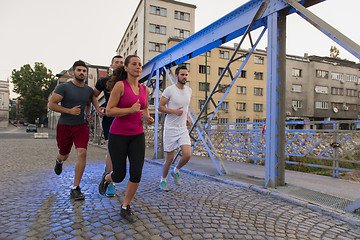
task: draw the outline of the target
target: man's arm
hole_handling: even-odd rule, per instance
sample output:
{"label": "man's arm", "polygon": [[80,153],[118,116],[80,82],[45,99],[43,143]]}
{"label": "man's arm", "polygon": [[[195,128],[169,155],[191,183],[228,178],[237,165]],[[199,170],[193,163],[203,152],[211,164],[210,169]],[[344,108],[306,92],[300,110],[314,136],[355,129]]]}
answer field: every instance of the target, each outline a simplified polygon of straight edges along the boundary
{"label": "man's arm", "polygon": [[168,104],[169,99],[168,99],[163,96],[162,96],[159,103],[159,108],[157,109],[161,112],[168,114],[176,114],[177,116],[181,116],[183,112],[182,107],[181,107],[177,109],[170,109],[166,107],[167,102]]}
{"label": "man's arm", "polygon": [[48,105],[49,109],[50,109],[56,112],[69,114],[74,115],[79,115],[81,112],[80,105],[76,106],[72,108],[66,108],[58,104],[63,98],[64,97],[56,93],[53,93],[53,94],[50,99]]}
{"label": "man's arm", "polygon": [[94,93],[92,97],[91,101],[95,108],[99,116],[102,117],[105,115],[102,110],[102,109],[99,108],[99,106],[97,98],[95,95],[95,91],[94,89]]}

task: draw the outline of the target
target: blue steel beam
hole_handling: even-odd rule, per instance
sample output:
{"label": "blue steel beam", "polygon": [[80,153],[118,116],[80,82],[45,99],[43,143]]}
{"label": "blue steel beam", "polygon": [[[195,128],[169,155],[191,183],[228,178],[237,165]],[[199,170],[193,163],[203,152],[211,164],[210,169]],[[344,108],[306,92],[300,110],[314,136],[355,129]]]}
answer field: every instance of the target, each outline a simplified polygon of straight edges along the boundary
{"label": "blue steel beam", "polygon": [[[288,14],[294,13],[289,10],[291,10],[290,5],[282,0],[252,0],[243,5],[191,36],[155,57],[143,66],[142,76],[140,78],[140,82],[143,82],[152,77],[155,72],[154,71],[163,67],[173,67],[223,44],[243,35],[248,27],[261,4],[266,3],[267,7],[260,18],[259,17],[250,30],[254,30],[267,24],[267,16],[279,11],[289,9]],[[310,6],[320,2],[323,0],[308,0],[300,2],[306,6]]]}
{"label": "blue steel beam", "polygon": [[307,9],[296,1],[294,0],[284,0],[287,2],[296,10],[299,15],[315,27],[326,35],[345,49],[359,59],[360,59],[360,46],[344,35],[339,31],[327,23]]}

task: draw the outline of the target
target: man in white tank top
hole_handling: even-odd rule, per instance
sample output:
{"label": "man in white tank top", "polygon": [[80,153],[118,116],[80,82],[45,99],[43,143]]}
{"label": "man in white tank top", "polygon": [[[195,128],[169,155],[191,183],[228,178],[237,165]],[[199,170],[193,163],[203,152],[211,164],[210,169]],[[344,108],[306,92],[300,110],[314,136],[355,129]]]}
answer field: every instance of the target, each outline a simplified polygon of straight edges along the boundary
{"label": "man in white tank top", "polygon": [[186,66],[180,66],[175,71],[175,76],[177,80],[176,84],[170,86],[165,89],[160,100],[159,107],[159,111],[167,114],[165,119],[163,140],[164,150],[167,154],[166,160],[163,166],[163,171],[160,183],[160,189],[165,191],[169,190],[166,183],[166,179],[172,162],[175,156],[175,151],[179,146],[182,151],[182,156],[174,170],[170,170],[176,185],[181,185],[181,181],[179,171],[190,159],[191,155],[191,142],[187,127],[190,123],[188,115],[188,111],[191,97],[192,91],[189,87],[185,85],[188,76],[188,72]]}

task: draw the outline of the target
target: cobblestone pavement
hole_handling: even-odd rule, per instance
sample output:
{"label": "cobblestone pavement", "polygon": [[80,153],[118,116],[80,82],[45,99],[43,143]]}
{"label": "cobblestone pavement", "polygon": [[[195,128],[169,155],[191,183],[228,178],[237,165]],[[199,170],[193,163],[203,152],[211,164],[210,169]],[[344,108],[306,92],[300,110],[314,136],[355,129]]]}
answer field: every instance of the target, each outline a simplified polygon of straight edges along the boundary
{"label": "cobblestone pavement", "polygon": [[343,220],[247,189],[182,172],[183,183],[181,187],[176,186],[170,177],[168,180],[171,191],[163,192],[158,189],[161,166],[145,162],[142,181],[133,203],[133,208],[138,219],[136,223],[131,224],[119,217],[119,208],[123,198],[128,178],[122,183],[116,184],[117,196],[112,199],[98,194],[98,184],[103,171],[105,150],[94,146],[89,146],[87,165],[81,185],[87,200],[76,202],[69,199],[70,187],[73,181],[75,157],[74,150],[64,168],[62,175],[58,176],[53,172],[54,161],[57,151],[55,139],[40,140],[28,139],[0,140],[1,187],[0,206],[0,239],[198,239],[360,239],[360,229]]}

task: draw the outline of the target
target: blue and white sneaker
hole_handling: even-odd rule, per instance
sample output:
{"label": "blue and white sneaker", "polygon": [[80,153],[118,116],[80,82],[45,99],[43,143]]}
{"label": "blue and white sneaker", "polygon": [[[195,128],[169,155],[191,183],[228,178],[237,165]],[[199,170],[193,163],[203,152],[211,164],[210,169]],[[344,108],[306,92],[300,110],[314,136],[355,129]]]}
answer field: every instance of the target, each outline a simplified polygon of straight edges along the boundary
{"label": "blue and white sneaker", "polygon": [[115,186],[113,183],[109,183],[108,188],[107,186],[106,196],[111,197],[115,196],[116,195]]}
{"label": "blue and white sneaker", "polygon": [[179,172],[177,173],[176,173],[173,171],[171,171],[171,175],[172,175],[174,179],[174,183],[179,186],[181,185],[181,181]]}
{"label": "blue and white sneaker", "polygon": [[166,181],[160,181],[160,182],[159,186],[161,190],[165,191],[169,191],[169,188],[167,186]]}

